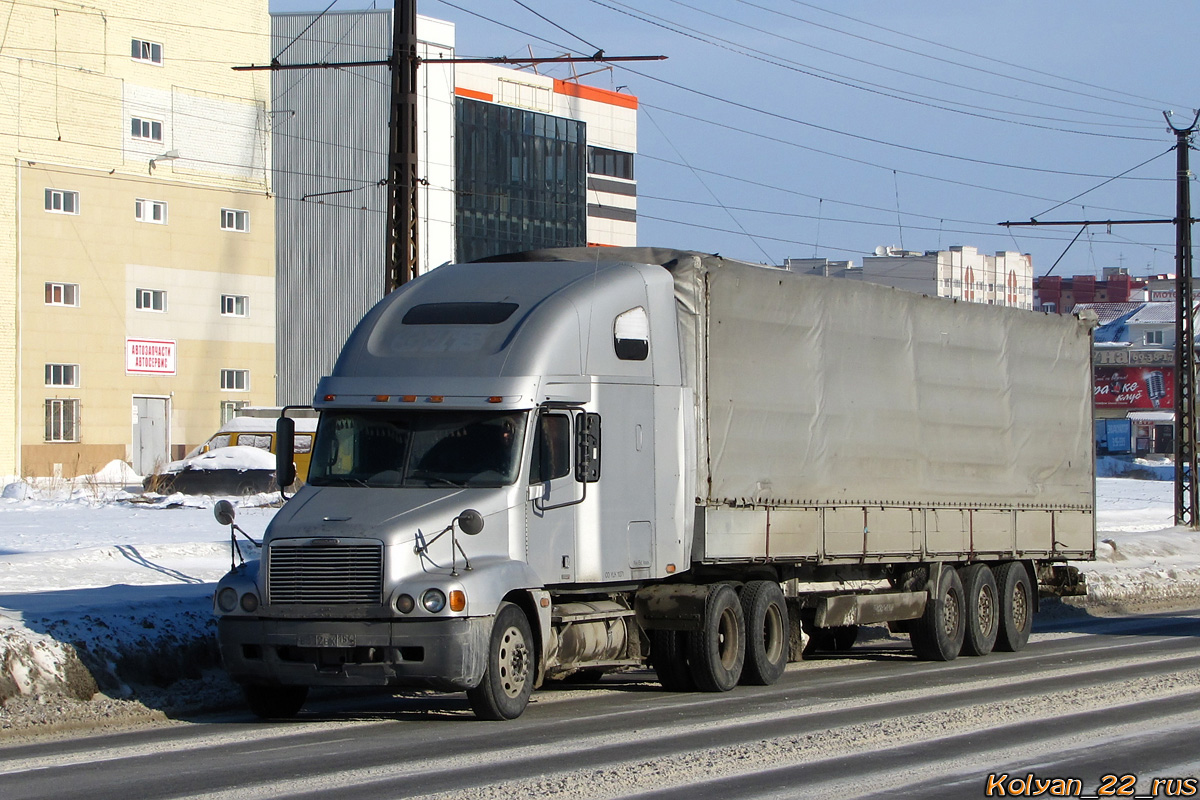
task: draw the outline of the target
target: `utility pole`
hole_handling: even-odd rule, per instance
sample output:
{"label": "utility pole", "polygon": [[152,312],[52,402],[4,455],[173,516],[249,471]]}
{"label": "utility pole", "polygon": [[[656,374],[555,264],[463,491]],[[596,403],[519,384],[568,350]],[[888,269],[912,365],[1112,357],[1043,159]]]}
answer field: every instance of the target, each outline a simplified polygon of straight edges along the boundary
{"label": "utility pole", "polygon": [[1198,110],[1191,125],[1183,129],[1175,127],[1170,120],[1170,116],[1164,113],[1169,127],[1176,135],[1177,166],[1176,255],[1176,376],[1175,399],[1176,434],[1174,445],[1175,465],[1175,524],[1195,528],[1200,520],[1200,501],[1197,496],[1196,397],[1196,382],[1194,336],[1194,308],[1193,304],[1189,150],[1191,138],[1196,131],[1200,114]]}
{"label": "utility pole", "polygon": [[393,38],[387,187],[388,197],[388,211],[385,252],[386,294],[418,275],[420,246],[419,237],[418,188],[420,182],[417,148],[419,139],[417,133],[417,67],[416,0],[395,0],[393,12]]}
{"label": "utility pole", "polygon": [[1044,222],[1032,219],[1027,222],[999,222],[1004,227],[1035,226],[1082,226],[1101,225],[1110,227],[1114,225],[1170,224],[1176,225],[1176,261],[1175,426],[1174,452],[1175,468],[1175,525],[1200,528],[1200,501],[1197,470],[1198,458],[1196,421],[1196,369],[1192,278],[1191,225],[1197,221],[1190,216],[1190,177],[1189,160],[1190,140],[1197,130],[1200,114],[1198,109],[1190,126],[1182,129],[1172,125],[1169,112],[1163,112],[1169,128],[1176,136],[1177,165],[1176,172],[1177,206],[1175,219],[1160,219]]}

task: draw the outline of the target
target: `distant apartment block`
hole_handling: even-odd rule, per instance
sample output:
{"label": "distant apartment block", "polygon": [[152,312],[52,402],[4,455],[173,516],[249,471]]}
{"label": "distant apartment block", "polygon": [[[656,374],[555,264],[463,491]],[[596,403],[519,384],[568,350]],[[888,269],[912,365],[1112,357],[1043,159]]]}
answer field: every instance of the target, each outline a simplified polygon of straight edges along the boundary
{"label": "distant apartment block", "polygon": [[876,250],[877,255],[863,258],[861,267],[856,267],[852,261],[831,261],[824,259],[787,259],[784,266],[792,271],[865,281],[934,296],[951,298],[971,302],[1027,309],[1033,309],[1033,272],[1031,256],[1005,250],[992,256],[978,253],[976,248],[968,246],[955,246],[941,251],[911,252],[881,247]]}
{"label": "distant apartment block", "polygon": [[[0,122],[0,475],[85,475],[118,458],[146,475],[209,436],[233,406],[274,403],[274,325],[273,207],[269,179],[269,77],[264,73],[232,71],[232,64],[266,63],[271,57],[266,0],[144,3],[133,0],[98,0],[84,5],[50,0],[8,5],[0,64],[0,89],[8,101]],[[247,378],[235,387],[223,383],[225,370],[241,370]]]}
{"label": "distant apartment block", "polygon": [[[1071,278],[1063,278],[1059,276],[1045,276],[1035,279],[1035,293],[1038,310],[1059,313],[1070,313],[1075,306],[1081,304],[1142,302],[1147,300],[1147,284],[1145,280],[1132,278],[1124,268],[1104,268],[1101,279],[1091,275],[1076,275]],[[1174,298],[1173,284],[1169,297]],[[1159,300],[1168,298],[1160,297],[1154,299]]]}

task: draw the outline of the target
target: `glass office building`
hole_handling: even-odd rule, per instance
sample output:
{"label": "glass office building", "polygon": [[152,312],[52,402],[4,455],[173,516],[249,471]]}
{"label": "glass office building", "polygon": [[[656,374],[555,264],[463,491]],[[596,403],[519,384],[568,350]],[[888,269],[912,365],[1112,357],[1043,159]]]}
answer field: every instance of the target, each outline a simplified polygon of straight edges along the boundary
{"label": "glass office building", "polygon": [[458,97],[456,101],[456,261],[464,261],[528,249],[584,246],[587,242],[587,213],[586,190],[587,168],[586,123],[520,108]]}

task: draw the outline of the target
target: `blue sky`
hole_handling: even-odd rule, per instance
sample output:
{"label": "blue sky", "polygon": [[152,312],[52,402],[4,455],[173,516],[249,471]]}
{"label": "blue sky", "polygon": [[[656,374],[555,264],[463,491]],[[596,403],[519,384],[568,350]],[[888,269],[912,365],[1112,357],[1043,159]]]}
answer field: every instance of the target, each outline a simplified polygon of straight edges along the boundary
{"label": "blue sky", "polygon": [[[1200,5],[1188,0],[1158,0],[1150,4],[1103,0],[1054,0],[990,3],[871,0],[418,0],[419,13],[455,22],[459,55],[477,56],[578,54],[663,54],[667,61],[613,66],[582,80],[606,88],[626,87],[639,98],[639,243],[715,252],[754,261],[780,263],[788,256],[859,260],[882,244],[918,251],[968,244],[988,253],[1006,249],[1032,253],[1035,272],[1070,276],[1122,265],[1136,275],[1174,271],[1174,228],[1166,225],[1091,228],[1067,249],[1078,228],[1001,229],[999,221],[1172,218],[1175,210],[1175,140],[1161,114],[1170,109],[1185,127],[1200,103],[1195,31],[1200,30]],[[272,11],[324,10],[329,0],[271,0]],[[371,7],[362,0],[337,0],[334,11]],[[542,70],[566,78],[569,67]]]}

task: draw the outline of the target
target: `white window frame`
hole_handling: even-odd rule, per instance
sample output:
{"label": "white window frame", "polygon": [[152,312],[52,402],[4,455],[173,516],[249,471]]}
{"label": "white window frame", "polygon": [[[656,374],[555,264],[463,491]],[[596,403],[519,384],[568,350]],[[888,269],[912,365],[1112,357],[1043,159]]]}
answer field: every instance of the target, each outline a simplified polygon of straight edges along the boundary
{"label": "white window frame", "polygon": [[245,210],[221,208],[221,230],[249,233],[249,212]]}
{"label": "white window frame", "polygon": [[66,364],[46,363],[45,368],[45,387],[65,387],[74,388],[79,387],[79,364]]}
{"label": "white window frame", "polygon": [[141,198],[136,198],[135,203],[135,219],[140,222],[154,224],[167,224],[167,202]]}
{"label": "white window frame", "polygon": [[161,121],[139,117],[131,117],[131,123],[130,130],[132,138],[139,141],[149,141],[159,143],[163,142],[163,124]]}
{"label": "white window frame", "polygon": [[135,307],[137,310],[146,311],[157,313],[165,313],[167,310],[167,292],[164,290],[140,288],[135,288]]}
{"label": "white window frame", "polygon": [[222,391],[231,391],[246,392],[250,391],[250,371],[247,369],[221,369],[220,374],[220,386]]}
{"label": "white window frame", "polygon": [[56,189],[47,187],[45,191],[45,210],[50,213],[78,215],[80,206],[79,199],[79,193],[76,191]]}
{"label": "white window frame", "polygon": [[1147,330],[1144,334],[1144,345],[1162,345],[1164,341],[1164,331],[1160,329],[1158,330]]}
{"label": "white window frame", "polygon": [[239,317],[248,317],[248,312],[249,300],[248,296],[243,295],[221,294],[221,301],[220,312],[222,316]]}
{"label": "white window frame", "polygon": [[46,398],[45,403],[45,424],[44,441],[49,442],[79,442],[79,400],[72,398]]}
{"label": "white window frame", "polygon": [[[45,282],[46,294],[50,297],[46,301],[45,305],[71,307],[79,307],[79,284],[60,282]],[[55,294],[59,295],[59,299],[54,299]],[[69,294],[71,302],[68,301]]]}
{"label": "white window frame", "polygon": [[221,425],[223,426],[238,415],[239,410],[248,406],[249,401],[241,400],[222,400],[220,403],[221,415],[220,413]]}
{"label": "white window frame", "polygon": [[[163,66],[163,44],[135,38],[131,40],[131,60],[138,62],[152,64],[158,66]],[[157,48],[157,58],[155,58],[155,52]]]}

